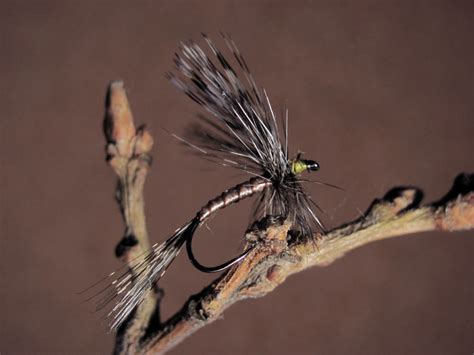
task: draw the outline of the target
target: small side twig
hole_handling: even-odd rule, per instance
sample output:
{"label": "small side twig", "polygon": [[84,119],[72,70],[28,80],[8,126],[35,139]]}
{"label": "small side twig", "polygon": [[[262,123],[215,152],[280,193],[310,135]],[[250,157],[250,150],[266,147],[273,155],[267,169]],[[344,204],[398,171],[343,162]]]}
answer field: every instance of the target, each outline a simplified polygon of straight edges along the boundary
{"label": "small side twig", "polygon": [[[246,235],[247,239],[258,240],[257,247],[240,263],[223,274],[197,294],[190,297],[179,311],[163,323],[149,320],[159,311],[156,294],[150,291],[143,302],[117,335],[115,353],[165,353],[197,330],[219,318],[226,309],[236,302],[248,298],[262,297],[284,282],[288,276],[314,266],[325,267],[356,248],[375,241],[434,230],[453,231],[474,229],[474,174],[460,174],[456,179],[452,188],[443,199],[421,207],[422,193],[420,189],[413,187],[394,188],[381,199],[376,199],[362,217],[333,230],[321,237],[297,243],[288,243],[287,238],[290,224],[270,219]],[[151,136],[144,128],[135,130],[131,113],[122,83],[114,82],[109,86],[106,121],[107,152],[110,164],[119,177],[118,198],[126,224],[125,236],[117,250],[127,261],[132,259],[148,248],[148,242],[144,214],[143,185],[150,163]]]}
{"label": "small side twig", "polygon": [[[126,226],[123,238],[116,247],[116,256],[122,258],[130,265],[132,260],[137,261],[149,247],[149,240],[145,221],[144,198],[143,193],[146,176],[150,168],[151,162],[150,150],[153,144],[153,140],[149,132],[143,127],[135,128],[133,117],[122,81],[115,81],[110,84],[106,99],[106,112],[104,122],[104,131],[107,143],[106,148],[106,159],[118,177],[118,182],[116,190],[116,197]],[[152,289],[137,309],[131,319],[118,331],[115,353],[134,353],[138,351],[139,341],[144,335],[149,322],[157,307],[157,296]]]}

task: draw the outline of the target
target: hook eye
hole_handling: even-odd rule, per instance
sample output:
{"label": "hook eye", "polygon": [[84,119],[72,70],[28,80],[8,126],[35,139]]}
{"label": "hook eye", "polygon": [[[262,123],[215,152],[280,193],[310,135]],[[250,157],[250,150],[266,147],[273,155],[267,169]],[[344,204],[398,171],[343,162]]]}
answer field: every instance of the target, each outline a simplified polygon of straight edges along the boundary
{"label": "hook eye", "polygon": [[307,171],[309,172],[314,171],[318,171],[320,169],[320,165],[315,161],[311,160],[304,160],[304,162],[306,165]]}

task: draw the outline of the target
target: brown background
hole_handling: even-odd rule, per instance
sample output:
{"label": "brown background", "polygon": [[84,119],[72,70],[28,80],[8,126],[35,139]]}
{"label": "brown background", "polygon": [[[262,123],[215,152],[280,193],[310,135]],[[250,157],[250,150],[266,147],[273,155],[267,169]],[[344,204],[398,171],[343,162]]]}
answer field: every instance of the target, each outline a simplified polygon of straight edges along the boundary
{"label": "brown background", "polygon": [[[265,86],[277,110],[287,101],[290,112],[290,142],[294,153],[298,148],[323,166],[316,178],[345,187],[346,193],[312,185],[309,190],[326,212],[322,217],[330,227],[357,217],[374,199],[396,185],[418,185],[425,190],[427,202],[439,198],[448,190],[454,177],[462,171],[473,171],[474,93],[473,7],[471,1],[216,1],[68,2],[2,1],[0,11],[1,56],[0,61],[2,156],[1,298],[0,353],[110,353],[113,337],[75,293],[119,265],[112,252],[123,228],[113,197],[115,177],[105,164],[101,128],[106,83],[120,77],[126,82],[137,122],[148,124],[155,137],[154,164],[146,189],[148,223],[153,242],[163,239],[192,216],[203,203],[244,178],[234,172],[212,166],[197,159],[160,128],[181,134],[199,108],[172,87],[163,76],[172,66],[172,57],[180,39],[197,38],[205,30],[222,45],[217,31],[223,30],[233,35],[260,85]],[[357,250],[325,269],[313,269],[292,277],[268,297],[239,303],[226,312],[225,318],[202,330],[177,347],[172,354],[380,354],[471,354],[474,350],[473,232],[453,234],[429,233],[377,243]],[[208,263],[221,261],[237,252],[249,217],[250,201],[220,213],[210,224],[212,233],[203,228],[199,233],[199,257]],[[195,271],[182,253],[163,280],[165,317],[178,309],[185,299],[214,278]]]}

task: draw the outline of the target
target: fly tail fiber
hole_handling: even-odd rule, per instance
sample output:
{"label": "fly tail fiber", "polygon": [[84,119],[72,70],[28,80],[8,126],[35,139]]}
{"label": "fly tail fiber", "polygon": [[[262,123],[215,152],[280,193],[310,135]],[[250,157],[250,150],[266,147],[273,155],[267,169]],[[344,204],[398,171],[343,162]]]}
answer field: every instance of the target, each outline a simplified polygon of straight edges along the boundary
{"label": "fly tail fiber", "polygon": [[196,229],[199,225],[199,221],[195,218],[180,228],[169,238],[160,244],[156,243],[148,250],[133,260],[128,267],[125,266],[113,272],[83,292],[89,295],[86,301],[97,299],[95,311],[105,313],[105,318],[109,321],[108,325],[112,331],[117,331],[122,324],[139,304],[143,301],[146,295],[165,273],[167,269],[179,253],[180,249],[188,238],[193,235]]}

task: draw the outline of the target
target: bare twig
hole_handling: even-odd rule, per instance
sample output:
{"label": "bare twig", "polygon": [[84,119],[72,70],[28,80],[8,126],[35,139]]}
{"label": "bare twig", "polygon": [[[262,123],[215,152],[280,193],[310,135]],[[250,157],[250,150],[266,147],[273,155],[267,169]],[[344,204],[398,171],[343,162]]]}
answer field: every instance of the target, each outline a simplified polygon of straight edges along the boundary
{"label": "bare twig", "polygon": [[[288,276],[313,266],[327,266],[353,249],[378,240],[434,230],[451,231],[474,229],[474,174],[461,174],[456,179],[452,188],[442,200],[421,207],[422,193],[420,189],[412,187],[394,188],[381,199],[375,200],[363,217],[333,230],[321,237],[302,242],[290,242],[287,237],[291,225],[277,219],[267,218],[246,235],[247,240],[257,241],[257,247],[238,265],[224,273],[199,293],[190,297],[180,310],[165,322],[149,321],[152,315],[158,315],[157,297],[151,291],[131,319],[117,335],[116,353],[164,353],[202,327],[219,318],[226,309],[236,302],[244,299],[264,296],[286,280]],[[143,129],[135,130],[122,82],[111,83],[109,90],[106,121],[113,123],[106,126],[109,162],[119,177],[118,197],[127,226],[125,236],[118,248],[128,261],[147,247],[148,243],[144,216],[143,195],[143,185],[150,161],[149,153],[152,143],[151,136]]]}
{"label": "bare twig", "polygon": [[[106,148],[107,160],[118,177],[116,196],[126,227],[123,238],[116,248],[116,257],[122,257],[128,264],[133,260],[137,261],[149,247],[148,235],[145,222],[144,200],[143,193],[145,179],[151,164],[151,157],[149,153],[153,144],[153,139],[147,130],[143,127],[135,128],[133,117],[122,81],[115,81],[110,84],[106,99],[106,112],[104,122],[104,131],[107,142]],[[118,331],[115,353],[133,353],[138,352],[139,341],[144,335],[151,318],[155,311],[157,303],[157,297],[154,290],[150,290],[130,321]]]}

